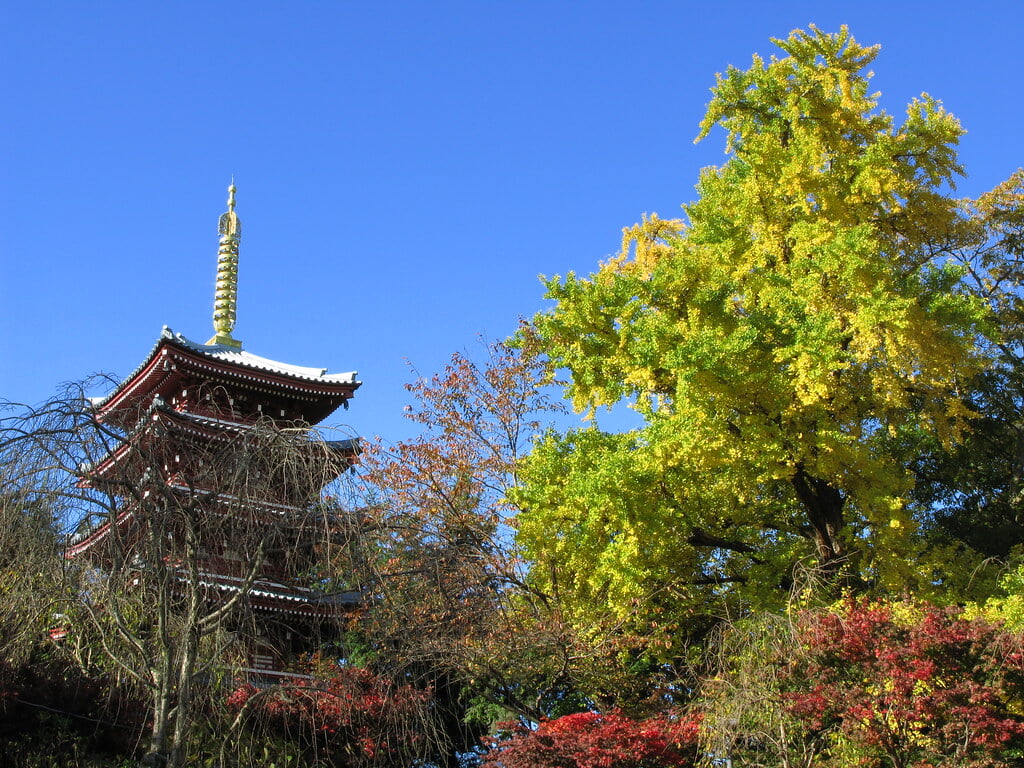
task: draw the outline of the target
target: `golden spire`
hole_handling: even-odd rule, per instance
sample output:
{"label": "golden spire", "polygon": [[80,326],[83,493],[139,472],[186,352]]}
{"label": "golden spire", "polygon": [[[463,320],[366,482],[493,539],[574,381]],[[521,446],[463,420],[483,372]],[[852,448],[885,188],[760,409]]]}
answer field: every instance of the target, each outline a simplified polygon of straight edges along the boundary
{"label": "golden spire", "polygon": [[236,318],[238,263],[239,246],[241,235],[241,223],[235,211],[235,197],[236,189],[233,178],[228,190],[228,210],[219,218],[219,232],[220,236],[213,318],[215,334],[207,343],[241,348],[241,342],[234,339],[231,335]]}

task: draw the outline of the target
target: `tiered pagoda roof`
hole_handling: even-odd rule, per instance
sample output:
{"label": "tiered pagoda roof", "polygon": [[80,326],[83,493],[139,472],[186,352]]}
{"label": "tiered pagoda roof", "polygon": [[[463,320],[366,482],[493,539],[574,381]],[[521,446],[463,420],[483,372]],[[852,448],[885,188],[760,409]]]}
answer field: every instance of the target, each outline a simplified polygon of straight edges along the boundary
{"label": "tiered pagoda roof", "polygon": [[[181,465],[163,473],[163,486],[171,493],[199,493],[211,515],[234,514],[241,508],[258,520],[300,520],[304,505],[317,496],[320,486],[305,489],[306,498],[251,498],[240,504],[221,488],[196,488],[189,475],[190,449],[199,454],[211,446],[225,444],[268,421],[293,430],[300,450],[322,451],[323,483],[352,465],[358,452],[358,440],[318,441],[302,437],[303,430],[320,423],[339,407],[346,407],[360,384],[354,371],[329,374],[326,369],[281,363],[249,352],[233,336],[237,290],[237,266],[241,224],[235,212],[235,186],[229,188],[228,211],[219,219],[220,243],[214,310],[214,336],[206,344],[195,342],[165,326],[152,349],[136,369],[105,396],[89,400],[93,416],[118,436],[105,456],[81,468],[83,487],[113,487],[131,476],[140,446],[159,446]],[[360,595],[354,592],[326,593],[302,584],[270,564],[256,579],[242,577],[240,563],[211,550],[203,564],[202,585],[214,599],[246,590],[250,606],[263,612],[313,618],[324,617],[360,603]],[[142,513],[137,503],[126,499],[102,524],[81,531],[68,541],[67,557],[87,556],[103,560],[104,537],[123,530]],[[302,525],[298,523],[293,536],[302,538]]]}
{"label": "tiered pagoda roof", "polygon": [[278,413],[263,414],[272,418],[290,418],[316,425],[341,406],[345,406],[360,385],[355,372],[328,374],[325,368],[305,367],[277,362],[225,344],[199,344],[165,326],[157,342],[140,365],[108,395],[91,401],[97,419],[119,421],[118,413],[136,413],[157,397],[176,406],[180,397],[187,397],[190,382],[221,386],[230,391],[274,396],[295,402],[301,412],[293,415]]}

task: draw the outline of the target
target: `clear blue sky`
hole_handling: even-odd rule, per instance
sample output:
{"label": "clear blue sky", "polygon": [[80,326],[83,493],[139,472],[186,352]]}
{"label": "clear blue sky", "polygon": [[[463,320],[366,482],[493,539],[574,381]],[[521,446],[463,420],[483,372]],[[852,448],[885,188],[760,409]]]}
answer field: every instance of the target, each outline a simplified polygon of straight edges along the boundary
{"label": "clear blue sky", "polygon": [[648,211],[671,217],[692,195],[699,167],[722,162],[722,135],[692,144],[716,72],[775,50],[769,40],[811,23],[830,31],[847,22],[860,43],[882,43],[874,84],[892,114],[923,90],[941,99],[969,130],[960,149],[968,174],[959,192],[979,195],[1023,164],[1024,102],[1020,95],[1024,2],[771,2],[330,2],[97,2],[8,2],[0,13],[0,52],[5,106],[0,135],[5,157],[0,168],[0,397],[31,403],[46,399],[59,383],[103,371],[125,376],[146,356],[164,324],[200,342],[209,337],[219,214],[233,173],[244,227],[237,335],[253,353],[296,364],[359,371],[364,384],[349,411],[338,416],[362,434],[399,438],[411,432],[402,419],[409,360],[424,374],[440,368],[453,350],[475,347],[477,335],[500,340],[544,304],[538,273],[588,272],[616,249],[621,229]]}

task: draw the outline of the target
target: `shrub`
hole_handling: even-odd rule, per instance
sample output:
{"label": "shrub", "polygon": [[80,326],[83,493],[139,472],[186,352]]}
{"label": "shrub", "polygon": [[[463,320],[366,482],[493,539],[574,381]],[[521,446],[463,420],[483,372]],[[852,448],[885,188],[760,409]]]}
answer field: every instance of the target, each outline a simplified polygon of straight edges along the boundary
{"label": "shrub", "polygon": [[535,729],[520,723],[510,724],[502,734],[485,742],[487,751],[482,764],[506,768],[653,768],[693,766],[696,758],[696,742],[699,723],[694,718],[658,716],[640,720],[631,719],[616,711],[605,713],[583,712],[540,723]]}
{"label": "shrub", "polygon": [[227,699],[228,709],[245,715],[254,729],[262,729],[277,738],[296,743],[309,754],[317,756],[314,764],[354,766],[399,764],[422,750],[426,736],[426,711],[431,694],[407,685],[397,685],[387,678],[365,669],[340,666],[330,677],[292,678],[273,688],[261,689],[247,683],[236,688]]}
{"label": "shrub", "polygon": [[1019,636],[981,619],[965,619],[959,609],[851,599],[837,611],[808,611],[799,616],[796,629],[803,647],[784,665],[783,684],[785,707],[812,735],[826,735],[831,765],[891,765],[903,768],[978,768],[1007,765],[1006,759],[1024,748],[1024,722],[1019,707],[1024,689],[1024,659]]}

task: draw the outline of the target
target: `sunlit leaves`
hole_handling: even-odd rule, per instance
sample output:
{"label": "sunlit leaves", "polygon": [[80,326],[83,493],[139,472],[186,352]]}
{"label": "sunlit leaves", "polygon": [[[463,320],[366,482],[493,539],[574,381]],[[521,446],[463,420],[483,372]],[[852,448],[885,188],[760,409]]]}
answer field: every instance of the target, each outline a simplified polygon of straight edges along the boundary
{"label": "sunlit leaves", "polygon": [[797,619],[803,650],[787,667],[784,682],[788,709],[812,732],[827,732],[829,745],[821,765],[848,766],[887,760],[898,766],[1002,766],[1011,749],[1024,748],[1024,721],[1009,702],[1020,696],[1024,675],[1024,657],[1019,638],[979,619],[965,620],[956,608],[944,610],[906,603],[878,604],[858,600],[831,612],[806,612]]}
{"label": "sunlit leaves", "polygon": [[520,724],[512,724],[508,732],[486,741],[488,749],[482,765],[511,768],[688,768],[697,762],[696,740],[699,723],[697,718],[658,716],[636,721],[615,711],[606,713],[583,712],[540,723],[536,730]]}
{"label": "sunlit leaves", "polygon": [[959,171],[954,147],[963,129],[936,101],[925,95],[911,104],[902,125],[879,109],[866,70],[878,48],[859,46],[846,30],[830,35],[813,28],[777,42],[787,55],[725,72],[715,85],[700,139],[719,126],[727,133],[728,162],[701,172],[698,200],[684,207],[686,222],[649,217],[627,231],[623,251],[587,279],[571,275],[545,282],[555,307],[534,319],[541,346],[555,367],[570,371],[569,395],[581,411],[627,402],[642,414],[647,426],[631,435],[613,437],[586,430],[543,440],[525,468],[520,538],[535,557],[557,573],[557,583],[591,606],[671,588],[689,596],[753,581],[784,587],[794,562],[807,556],[852,578],[899,586],[914,576],[906,561],[917,524],[905,503],[913,479],[882,438],[904,428],[934,435],[947,446],[960,438],[973,413],[963,405],[957,388],[982,365],[973,345],[987,311],[961,287],[962,270],[949,262],[953,250],[975,235],[949,190]]}
{"label": "sunlit leaves", "polygon": [[915,600],[873,600],[848,598],[828,607],[802,608],[793,604],[785,615],[760,613],[726,627],[719,637],[714,674],[704,679],[699,699],[704,715],[704,748],[717,756],[731,756],[739,765],[810,765],[834,768],[889,765],[910,768],[985,768],[1009,765],[1024,745],[1024,721],[1018,708],[1024,684],[1024,660],[1020,634],[980,618],[969,618],[956,608],[941,609]]}

